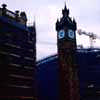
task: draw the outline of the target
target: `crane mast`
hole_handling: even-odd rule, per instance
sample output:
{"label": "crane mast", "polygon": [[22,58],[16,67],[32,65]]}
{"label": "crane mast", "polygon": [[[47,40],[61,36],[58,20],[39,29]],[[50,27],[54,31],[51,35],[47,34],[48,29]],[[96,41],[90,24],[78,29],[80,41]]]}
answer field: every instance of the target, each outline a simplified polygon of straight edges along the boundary
{"label": "crane mast", "polygon": [[81,34],[88,36],[89,36],[90,42],[90,48],[93,48],[93,44],[94,40],[99,39],[100,39],[100,37],[95,34],[92,32],[87,32],[80,29],[76,32],[80,35],[83,35]]}

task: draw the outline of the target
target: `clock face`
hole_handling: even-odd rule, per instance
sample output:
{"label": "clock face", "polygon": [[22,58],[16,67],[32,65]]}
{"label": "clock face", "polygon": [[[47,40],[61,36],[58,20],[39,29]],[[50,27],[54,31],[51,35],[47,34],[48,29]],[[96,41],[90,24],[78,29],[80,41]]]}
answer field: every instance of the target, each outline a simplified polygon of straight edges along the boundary
{"label": "clock face", "polygon": [[68,31],[68,37],[72,39],[76,38],[75,37],[74,31],[70,29]]}
{"label": "clock face", "polygon": [[64,30],[60,30],[58,34],[58,38],[61,39],[63,39],[65,37],[65,33]]}

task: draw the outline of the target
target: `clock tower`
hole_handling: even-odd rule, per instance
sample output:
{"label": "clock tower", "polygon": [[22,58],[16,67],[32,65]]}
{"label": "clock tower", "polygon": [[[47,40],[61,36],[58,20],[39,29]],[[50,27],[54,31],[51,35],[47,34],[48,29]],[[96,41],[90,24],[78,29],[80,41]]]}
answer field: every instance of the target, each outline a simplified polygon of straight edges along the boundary
{"label": "clock tower", "polygon": [[79,83],[78,79],[77,72],[78,67],[77,67],[75,59],[76,45],[76,35],[75,30],[76,32],[77,27],[76,23],[74,19],[72,20],[69,16],[69,9],[67,9],[66,4],[64,8],[62,11],[62,15],[63,15],[61,19],[59,21],[58,19],[56,23],[57,39],[58,53],[59,63],[59,67],[60,83],[60,100],[79,100]]}

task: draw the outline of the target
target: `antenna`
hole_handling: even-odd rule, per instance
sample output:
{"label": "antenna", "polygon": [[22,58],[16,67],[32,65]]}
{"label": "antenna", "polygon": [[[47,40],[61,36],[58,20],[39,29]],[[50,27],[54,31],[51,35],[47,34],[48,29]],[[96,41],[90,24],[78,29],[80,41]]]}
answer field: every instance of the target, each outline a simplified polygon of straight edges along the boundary
{"label": "antenna", "polygon": [[35,28],[36,24],[36,17],[34,15],[34,20],[33,25]]}

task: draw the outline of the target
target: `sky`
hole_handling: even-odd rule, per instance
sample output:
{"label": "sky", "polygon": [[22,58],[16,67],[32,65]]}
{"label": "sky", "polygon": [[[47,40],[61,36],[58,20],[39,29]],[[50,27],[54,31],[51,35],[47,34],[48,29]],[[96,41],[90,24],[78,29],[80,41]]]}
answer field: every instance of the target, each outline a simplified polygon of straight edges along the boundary
{"label": "sky", "polygon": [[[33,24],[33,23],[35,19],[36,24],[37,44],[36,43],[37,51],[37,60],[42,59],[50,55],[58,53],[57,52],[57,44],[56,46],[57,40],[57,33],[55,30],[55,25],[57,18],[61,18],[62,16],[62,9],[64,8],[65,2],[70,11],[70,17],[75,18],[75,19],[77,23],[77,28],[80,29],[81,29],[87,32],[92,32],[96,34],[96,35],[100,37],[100,6],[100,0],[0,0],[0,4],[6,3],[7,4],[7,8],[12,11],[18,10],[21,11],[25,11],[27,15],[28,20],[28,24]],[[89,47],[90,45],[89,37],[82,35],[78,35],[76,31],[77,45],[78,45],[82,44],[85,47]],[[100,47],[100,39],[96,39],[93,44],[96,47]]]}

